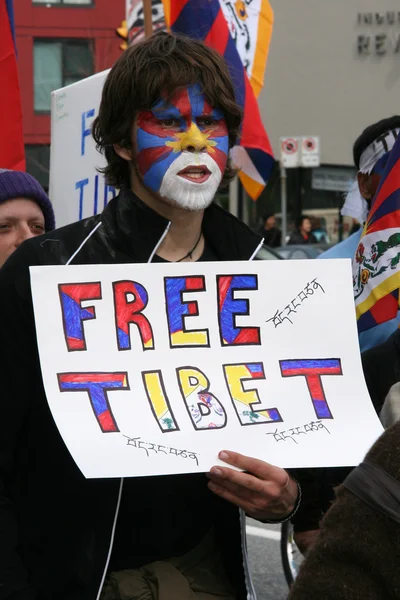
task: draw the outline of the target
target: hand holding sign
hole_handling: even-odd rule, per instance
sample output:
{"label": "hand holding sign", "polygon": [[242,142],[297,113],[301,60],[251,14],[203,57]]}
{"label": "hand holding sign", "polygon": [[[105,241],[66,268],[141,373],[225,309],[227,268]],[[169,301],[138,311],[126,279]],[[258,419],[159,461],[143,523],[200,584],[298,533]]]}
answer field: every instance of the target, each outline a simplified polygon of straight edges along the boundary
{"label": "hand holding sign", "polygon": [[248,516],[260,520],[278,520],[283,519],[293,511],[298,495],[298,486],[285,470],[262,461],[233,452],[222,451],[219,455],[220,460],[247,472],[237,471],[229,468],[213,467],[207,475],[211,481],[208,485],[209,489],[219,496],[231,502],[245,511]]}

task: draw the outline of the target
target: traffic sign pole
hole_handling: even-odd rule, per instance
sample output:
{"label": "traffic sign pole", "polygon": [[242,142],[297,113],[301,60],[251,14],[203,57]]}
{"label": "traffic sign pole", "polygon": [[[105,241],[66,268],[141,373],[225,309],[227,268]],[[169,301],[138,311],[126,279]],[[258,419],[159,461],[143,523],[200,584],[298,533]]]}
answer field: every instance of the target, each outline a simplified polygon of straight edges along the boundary
{"label": "traffic sign pole", "polygon": [[287,184],[286,169],[281,163],[280,171],[281,185],[281,216],[282,214],[281,223],[281,231],[282,235],[281,244],[282,246],[286,245],[287,229],[287,189],[286,182]]}
{"label": "traffic sign pole", "polygon": [[287,228],[287,173],[286,169],[298,167],[299,163],[300,145],[301,139],[298,137],[280,137],[280,169],[281,191],[281,227],[282,237],[281,244],[286,246]]}
{"label": "traffic sign pole", "polygon": [[287,180],[286,169],[292,169],[301,167],[310,168],[315,168],[320,166],[320,138],[317,136],[299,137],[294,136],[290,137],[280,137],[280,168],[281,190],[282,237],[282,245],[286,245],[287,229]]}

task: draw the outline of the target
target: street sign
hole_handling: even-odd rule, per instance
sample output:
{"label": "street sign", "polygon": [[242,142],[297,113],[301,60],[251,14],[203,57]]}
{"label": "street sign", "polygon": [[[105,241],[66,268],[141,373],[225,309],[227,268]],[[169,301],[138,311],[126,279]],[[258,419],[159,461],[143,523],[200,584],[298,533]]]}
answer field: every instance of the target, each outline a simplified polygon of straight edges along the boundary
{"label": "street sign", "polygon": [[300,146],[301,138],[295,137],[280,137],[280,151],[281,165],[285,168],[295,168],[299,166],[300,152]]}
{"label": "street sign", "polygon": [[351,184],[354,180],[356,174],[356,170],[350,167],[324,167],[312,170],[312,189],[317,190],[321,190],[337,192],[348,192]]}
{"label": "street sign", "polygon": [[300,166],[308,168],[313,167],[320,167],[320,141],[318,136],[309,136],[307,137],[302,137],[301,141],[300,162]]}

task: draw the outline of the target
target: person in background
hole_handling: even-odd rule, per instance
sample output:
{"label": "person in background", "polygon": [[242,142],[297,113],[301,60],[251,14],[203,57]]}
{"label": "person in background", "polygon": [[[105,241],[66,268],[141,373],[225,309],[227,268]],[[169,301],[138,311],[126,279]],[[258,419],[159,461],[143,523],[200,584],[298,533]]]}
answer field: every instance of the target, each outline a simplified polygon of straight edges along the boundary
{"label": "person in background", "polygon": [[[342,210],[342,214],[358,220],[362,227],[343,241],[321,254],[317,259],[330,258],[348,258],[353,259],[356,253],[372,201],[377,191],[391,151],[400,131],[400,116],[394,116],[382,120],[367,127],[356,140],[353,147],[353,153],[354,163],[358,171],[357,178],[354,182],[347,196]],[[386,341],[396,330],[400,323],[399,312],[397,317],[389,321],[382,323],[362,332],[359,337],[360,348],[363,352]]]}
{"label": "person in background", "polygon": [[311,219],[312,227],[311,231],[318,243],[324,244],[328,244],[329,242],[328,234],[324,225],[324,220],[318,217],[312,217]]}
{"label": "person in background", "polygon": [[303,215],[297,220],[296,226],[296,230],[291,234],[288,244],[294,245],[311,244],[317,244],[317,239],[312,232],[312,225],[310,217]]}
{"label": "person in background", "polygon": [[398,566],[398,559],[400,552],[400,422],[396,422],[375,443],[361,464],[352,471],[336,492],[337,499],[322,521],[320,535],[302,565],[289,596],[289,600],[397,600],[400,596],[400,572]]}
{"label": "person in background", "polygon": [[276,219],[274,213],[268,213],[263,218],[264,223],[261,232],[260,232],[264,239],[264,243],[270,247],[279,247],[281,244],[281,238],[282,234],[280,229],[276,227]]}
{"label": "person in background", "polygon": [[[400,115],[381,120],[367,127],[356,140],[353,147],[353,157],[358,174],[347,196],[341,214],[354,218],[363,225],[367,218],[371,203],[379,186],[390,153],[400,131]],[[400,320],[398,312],[397,317],[360,333],[359,340],[362,357],[364,374],[371,399],[377,412],[381,410],[390,388],[400,380],[400,332],[398,328]],[[303,553],[312,546],[318,536],[319,522],[334,498],[334,489],[343,482],[349,471],[344,468],[314,470],[314,475],[307,472],[309,490],[315,487],[315,493],[306,497],[298,514],[294,523],[295,532],[294,537],[296,543]],[[318,258],[354,258],[363,230],[363,226],[360,229],[338,244],[321,254]],[[301,472],[294,474],[303,486],[304,480]]]}
{"label": "person in background", "polygon": [[367,127],[354,142],[353,149],[353,156],[354,164],[358,172],[356,178],[353,182],[345,199],[341,214],[350,217],[362,225],[357,230],[352,230],[352,234],[347,238],[320,255],[319,258],[353,258],[355,254],[371,204],[377,190],[390,153],[400,130],[400,116],[395,116],[383,119]]}
{"label": "person in background", "polygon": [[7,259],[18,247],[24,241],[30,238],[38,236],[55,228],[55,219],[53,209],[49,199],[42,187],[35,178],[25,172],[0,169],[0,268]]}
{"label": "person in background", "polygon": [[400,381],[400,329],[397,329],[385,342],[374,347],[366,351],[362,354],[362,361],[364,374],[370,397],[378,413],[382,408],[385,400],[391,388]]}

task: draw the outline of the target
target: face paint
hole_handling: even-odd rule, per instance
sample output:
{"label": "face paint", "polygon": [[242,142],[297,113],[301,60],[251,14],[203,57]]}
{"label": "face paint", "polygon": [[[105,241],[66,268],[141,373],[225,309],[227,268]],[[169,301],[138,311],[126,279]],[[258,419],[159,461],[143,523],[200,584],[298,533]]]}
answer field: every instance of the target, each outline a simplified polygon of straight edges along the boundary
{"label": "face paint", "polygon": [[139,112],[137,119],[136,146],[137,150],[136,160],[138,169],[146,186],[175,204],[190,210],[201,210],[211,203],[221,181],[226,165],[229,148],[228,130],[222,112],[210,106],[201,92],[200,86],[196,84],[175,93],[170,101],[162,100],[155,104],[150,111]]}

